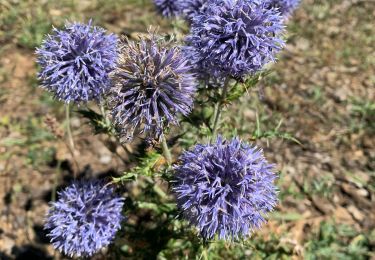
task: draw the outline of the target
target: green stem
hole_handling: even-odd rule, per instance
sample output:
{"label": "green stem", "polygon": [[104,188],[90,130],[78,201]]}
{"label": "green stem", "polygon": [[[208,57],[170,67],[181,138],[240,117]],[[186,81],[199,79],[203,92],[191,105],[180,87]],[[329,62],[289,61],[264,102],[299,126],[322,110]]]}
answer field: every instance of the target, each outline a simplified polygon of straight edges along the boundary
{"label": "green stem", "polygon": [[77,172],[80,172],[80,168],[78,163],[75,157],[75,147],[72,133],[71,129],[70,118],[70,106],[68,103],[65,107],[66,115],[66,126],[68,138],[68,144],[66,141],[65,144],[68,148],[68,149],[71,154],[73,160],[77,168],[77,171],[74,171],[74,178],[78,177],[77,176]]}
{"label": "green stem", "polygon": [[165,159],[166,158],[168,165],[171,165],[172,163],[172,157],[169,149],[168,146],[165,136],[163,134],[161,144],[162,144],[162,148],[164,155]]}
{"label": "green stem", "polygon": [[56,193],[58,184],[60,180],[61,170],[61,162],[59,159],[57,163],[57,168],[54,178],[54,182],[52,190],[51,199],[52,202],[55,202],[56,200]]}
{"label": "green stem", "polygon": [[66,117],[66,127],[68,136],[69,144],[72,150],[73,150],[74,152],[75,148],[74,142],[71,129],[70,118],[70,106],[68,103],[65,107]]}
{"label": "green stem", "polygon": [[[130,160],[131,160],[135,159],[134,155],[130,152],[128,148],[123,144],[117,135],[113,130],[111,126],[111,122],[107,112],[102,102],[99,106],[101,111],[101,113],[105,121],[106,126],[110,129],[112,130],[108,132],[109,136],[111,136],[115,137],[118,142],[121,146],[128,156]],[[128,162],[123,158],[121,157],[117,151],[115,151],[115,154],[124,162]]]}
{"label": "green stem", "polygon": [[224,103],[227,96],[229,85],[229,79],[228,77],[225,81],[221,96],[220,95],[220,100],[216,103],[215,107],[214,116],[214,121],[212,129],[212,135],[213,139],[215,139],[217,134],[217,130],[218,130],[221,113],[222,108],[223,104]]}
{"label": "green stem", "polygon": [[107,127],[111,125],[111,123],[105,108],[103,104],[101,102],[100,107],[100,108],[103,118],[104,116],[105,122]]}

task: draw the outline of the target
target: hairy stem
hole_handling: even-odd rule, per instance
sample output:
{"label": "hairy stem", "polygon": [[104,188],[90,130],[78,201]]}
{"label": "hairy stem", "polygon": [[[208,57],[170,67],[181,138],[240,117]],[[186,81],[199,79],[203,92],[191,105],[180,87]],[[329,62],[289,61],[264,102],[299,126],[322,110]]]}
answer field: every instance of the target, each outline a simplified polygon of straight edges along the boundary
{"label": "hairy stem", "polygon": [[[107,127],[110,127],[111,131],[108,132],[109,136],[113,136],[117,141],[123,149],[127,155],[129,160],[134,160],[135,158],[135,157],[131,151],[130,151],[126,145],[122,143],[120,139],[113,129],[111,125],[112,124],[104,105],[102,103],[99,105],[101,113],[105,121]],[[115,153],[123,162],[127,162],[116,150]]]}
{"label": "hairy stem", "polygon": [[171,165],[172,163],[172,157],[169,149],[168,146],[165,136],[163,134],[161,144],[162,144],[162,148],[164,155],[165,159],[166,158],[168,165]]}
{"label": "hairy stem", "polygon": [[65,105],[66,123],[66,127],[68,138],[69,144],[72,150],[74,151],[75,147],[73,138],[71,129],[70,116],[70,104],[66,104],[68,105]]}
{"label": "hairy stem", "polygon": [[103,103],[100,103],[100,108],[101,112],[106,124],[106,126],[110,126],[111,123],[109,118],[107,112]]}
{"label": "hairy stem", "polygon": [[[70,116],[70,106],[68,103],[66,106],[65,104],[66,118],[66,127],[68,138],[68,144],[66,141],[65,143],[68,148],[68,149],[71,154],[73,160],[77,168],[77,171],[80,172],[80,168],[78,163],[76,159],[75,158],[75,147],[71,129]],[[76,178],[77,173],[78,172],[74,171],[74,177]]]}
{"label": "hairy stem", "polygon": [[58,160],[57,165],[57,169],[55,173],[53,186],[51,196],[51,201],[53,202],[57,201],[56,200],[57,187],[61,177],[61,160]]}
{"label": "hairy stem", "polygon": [[212,139],[215,139],[217,135],[221,113],[221,111],[227,95],[229,86],[229,79],[228,77],[225,81],[221,96],[220,95],[220,100],[216,103],[214,113],[214,121],[212,129]]}

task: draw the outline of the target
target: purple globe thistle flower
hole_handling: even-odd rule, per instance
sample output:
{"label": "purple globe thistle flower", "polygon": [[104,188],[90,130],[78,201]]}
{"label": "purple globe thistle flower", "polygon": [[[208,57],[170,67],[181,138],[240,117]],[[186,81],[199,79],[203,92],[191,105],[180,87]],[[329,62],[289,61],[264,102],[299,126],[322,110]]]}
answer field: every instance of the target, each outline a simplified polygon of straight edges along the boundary
{"label": "purple globe thistle flower", "polygon": [[300,0],[268,0],[269,2],[269,7],[272,8],[276,8],[284,17],[288,17],[298,6],[300,2]]}
{"label": "purple globe thistle flower", "polygon": [[188,21],[192,21],[195,16],[201,12],[204,12],[207,7],[208,0],[180,0],[181,2],[181,8],[182,12]]}
{"label": "purple globe thistle flower", "polygon": [[272,8],[268,8],[265,1],[255,0],[213,0],[208,3],[205,11],[198,14],[192,19],[191,33],[187,38],[187,43],[196,60],[194,62],[198,67],[198,69],[208,72],[211,77],[221,78],[232,77],[240,79],[249,74],[252,74],[262,69],[265,64],[271,61],[275,61],[275,55],[282,47],[284,43],[280,37],[284,27],[282,21],[282,17],[279,12]]}
{"label": "purple globe thistle flower", "polygon": [[166,17],[170,17],[179,16],[181,13],[181,1],[179,0],[154,0],[154,3],[158,12],[164,16]]}
{"label": "purple globe thistle flower", "polygon": [[169,47],[169,43],[159,37],[152,35],[141,38],[139,42],[135,42],[124,39],[121,48],[118,67],[112,74],[113,84],[110,95],[110,100],[113,120],[120,132],[121,136],[131,140],[135,133],[138,134],[146,134],[149,139],[157,139],[161,137],[166,127],[170,125],[178,125],[178,115],[181,114],[185,116],[189,114],[193,105],[193,98],[197,85],[194,75],[190,72],[191,68],[188,64],[186,56],[182,54],[180,48],[176,47]]}
{"label": "purple globe thistle flower", "polygon": [[190,67],[191,65],[191,70],[194,74],[197,79],[203,82],[206,86],[217,87],[223,87],[226,79],[223,75],[217,75],[216,77],[212,77],[209,72],[204,66],[204,64],[200,58],[200,53],[194,47],[184,45],[182,49],[183,54],[189,62]]}
{"label": "purple globe thistle flower", "polygon": [[277,190],[273,183],[276,177],[274,170],[274,165],[268,163],[261,150],[256,147],[252,147],[236,138],[226,142],[220,136],[214,144],[202,145],[197,145],[190,151],[184,152],[180,158],[180,164],[174,167],[176,172],[174,189],[177,199],[177,203],[190,223],[196,226],[205,239],[211,239],[217,234],[219,238],[231,240],[246,236],[255,229],[260,227],[264,221],[264,216],[274,208],[277,202]]}
{"label": "purple globe thistle flower", "polygon": [[43,88],[53,93],[56,98],[66,103],[75,102],[75,103],[86,102],[90,100],[100,100],[101,96],[110,88],[109,73],[115,68],[117,57],[117,37],[113,34],[106,35],[104,29],[91,26],[91,20],[88,25],[78,23],[66,24],[65,30],[53,29],[53,34],[47,36],[42,45],[36,52],[38,57],[37,62],[42,67],[38,76],[41,81]]}
{"label": "purple globe thistle flower", "polygon": [[59,200],[52,203],[47,218],[45,225],[45,229],[49,230],[49,236],[54,247],[65,254],[71,256],[82,256],[87,257],[92,255],[111,243],[114,238],[116,233],[121,227],[121,221],[124,219],[121,213],[124,202],[124,199],[114,193],[114,188],[101,181],[75,181],[59,194]]}

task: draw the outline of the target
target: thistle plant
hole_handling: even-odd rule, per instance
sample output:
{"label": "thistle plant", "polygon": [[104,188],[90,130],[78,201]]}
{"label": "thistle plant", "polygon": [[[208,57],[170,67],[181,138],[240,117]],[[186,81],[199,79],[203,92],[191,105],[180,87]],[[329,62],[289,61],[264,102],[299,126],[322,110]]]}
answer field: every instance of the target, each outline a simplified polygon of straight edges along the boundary
{"label": "thistle plant", "polygon": [[53,33],[47,36],[41,47],[37,49],[36,53],[38,57],[37,61],[41,68],[38,76],[41,82],[41,86],[45,89],[53,93],[55,98],[66,103],[72,102],[77,104],[93,100],[99,101],[109,88],[110,84],[109,73],[115,68],[117,57],[117,37],[113,34],[107,34],[103,28],[91,26],[91,21],[89,24],[73,23],[68,23],[63,30],[57,29],[53,29]]}
{"label": "thistle plant", "polygon": [[151,35],[140,39],[137,43],[124,38],[120,46],[120,54],[118,66],[111,76],[113,80],[113,86],[110,92],[110,104],[113,121],[121,136],[131,140],[135,135],[144,134],[149,138],[160,141],[159,140],[165,133],[166,128],[170,125],[178,125],[178,115],[188,115],[193,106],[193,100],[197,85],[194,75],[191,72],[191,68],[186,57],[182,53],[179,47],[170,46],[170,44],[162,38]]}
{"label": "thistle plant", "polygon": [[276,8],[285,18],[289,17],[298,6],[300,2],[300,0],[269,0],[269,7],[272,8]]}
{"label": "thistle plant", "polygon": [[[113,176],[112,182],[76,180],[61,192],[57,201],[52,203],[46,219],[45,227],[54,247],[68,256],[89,257],[114,241],[117,232],[122,226],[128,232],[135,218],[127,222],[122,213],[125,198],[115,193],[115,186],[130,182],[146,182],[142,199],[132,197],[131,192],[127,193],[127,216],[135,216],[141,211],[152,211],[154,223],[162,223],[167,231],[176,233],[170,236],[160,233],[162,237],[186,239],[185,233],[196,234],[191,230],[198,230],[199,236],[205,240],[239,241],[246,238],[262,226],[266,217],[277,205],[276,166],[266,160],[261,148],[237,137],[227,138],[220,134],[221,114],[223,107],[233,101],[233,91],[249,82],[254,86],[259,80],[256,74],[263,71],[266,65],[277,60],[276,56],[285,44],[282,39],[284,15],[296,6],[289,0],[287,9],[269,1],[251,0],[154,0],[157,10],[166,17],[183,16],[191,28],[183,43],[160,36],[155,32],[133,39],[122,37],[119,42],[114,34],[106,34],[105,29],[78,23],[67,24],[64,30],[54,29],[37,51],[41,84],[58,99],[67,103],[82,105],[91,100],[100,102],[102,115],[89,108],[82,115],[89,119],[99,133],[118,137],[119,144],[145,138],[149,147],[136,156],[132,154],[124,167],[128,170],[119,176]],[[193,147],[180,147],[185,134],[179,131],[182,124],[194,125],[194,119],[187,117],[195,108],[212,110],[207,123],[210,131],[189,140]],[[174,144],[174,149],[169,149],[170,144]],[[246,92],[241,90],[239,97]]]}
{"label": "thistle plant", "polygon": [[187,20],[191,22],[194,18],[196,16],[200,13],[205,12],[206,9],[209,1],[207,0],[179,0],[181,3],[181,12],[182,14]]}
{"label": "thistle plant", "polygon": [[284,43],[281,38],[281,34],[283,30],[282,18],[275,8],[269,9],[267,5],[264,1],[232,0],[212,0],[208,4],[204,12],[199,13],[192,19],[191,32],[187,38],[188,52],[193,60],[193,64],[197,65],[197,70],[216,78],[224,78],[232,77],[236,79],[241,79],[250,74],[254,74],[263,68],[268,62],[275,61],[275,55],[282,47]]}
{"label": "thistle plant", "polygon": [[267,63],[275,61],[277,52],[283,47],[282,33],[284,28],[283,19],[279,12],[274,8],[270,8],[268,4],[264,1],[232,0],[210,0],[202,12],[198,12],[192,20],[190,34],[186,37],[187,47],[185,47],[185,51],[200,78],[209,83],[213,82],[222,89],[219,97],[219,101],[215,103],[215,110],[213,120],[212,131],[214,138],[217,134],[220,119],[222,106],[225,102],[230,86],[231,78],[237,82],[241,82],[261,71]]}
{"label": "thistle plant", "polygon": [[124,218],[122,215],[122,208],[125,200],[120,196],[115,194],[114,188],[101,181],[93,180],[95,181],[75,181],[63,191],[58,194],[59,198],[58,201],[51,203],[51,207],[48,214],[45,226],[52,243],[56,249],[71,257],[76,256],[88,257],[110,244],[114,238],[116,233],[121,227],[121,223]]}
{"label": "thistle plant", "polygon": [[41,83],[41,87],[52,93],[56,99],[63,101],[66,105],[66,115],[68,139],[71,152],[74,158],[74,144],[72,132],[70,126],[70,103],[78,104],[85,103],[92,100],[97,101],[101,101],[103,96],[108,90],[110,85],[109,73],[116,67],[117,53],[117,37],[113,34],[106,34],[106,31],[102,28],[91,26],[91,20],[88,24],[74,23],[67,23],[64,29],[54,29],[52,34],[47,36],[41,47],[36,50],[37,58],[37,62],[40,66],[40,71],[38,77]]}
{"label": "thistle plant", "polygon": [[181,1],[177,0],[154,0],[154,3],[158,12],[164,16],[167,17],[172,17],[177,16],[181,14]]}
{"label": "thistle plant", "polygon": [[227,141],[219,137],[214,143],[205,145],[199,144],[190,150],[183,153],[180,158],[180,162],[174,168],[175,172],[173,190],[176,195],[178,207],[182,209],[183,214],[192,225],[196,226],[205,239],[212,239],[216,233],[220,239],[232,240],[247,236],[254,230],[259,228],[264,221],[264,216],[274,208],[277,202],[277,195],[276,188],[273,183],[276,177],[274,170],[274,165],[268,163],[260,149],[249,145],[236,138]]}

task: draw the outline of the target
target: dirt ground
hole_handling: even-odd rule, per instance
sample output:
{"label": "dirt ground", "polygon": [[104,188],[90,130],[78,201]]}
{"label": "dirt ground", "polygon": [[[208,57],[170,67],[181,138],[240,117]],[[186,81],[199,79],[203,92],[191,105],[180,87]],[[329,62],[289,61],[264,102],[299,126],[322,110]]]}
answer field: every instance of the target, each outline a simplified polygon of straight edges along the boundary
{"label": "dirt ground", "polygon": [[[360,259],[375,259],[375,36],[375,1],[356,0],[324,1],[305,0],[288,23],[288,42],[277,63],[272,66],[273,72],[261,84],[262,88],[241,99],[241,103],[231,105],[223,115],[228,128],[236,126],[244,139],[251,139],[257,114],[262,115],[261,122],[264,129],[274,129],[282,118],[279,136],[268,140],[262,139],[256,142],[264,147],[266,156],[277,165],[279,172],[280,205],[260,233],[267,241],[273,233],[279,238],[278,245],[283,244],[293,247],[289,257],[296,259],[309,258],[312,251],[324,248],[340,252],[360,242],[367,251],[358,253]],[[72,124],[79,167],[75,163],[64,142],[53,135],[45,122],[47,118],[56,118],[58,128],[64,129],[64,107],[37,86],[34,49],[24,45],[20,39],[11,37],[4,31],[14,28],[2,21],[0,41],[0,259],[51,259],[57,256],[43,232],[43,221],[56,181],[60,188],[72,179],[75,171],[84,176],[114,175],[127,167],[107,149],[106,137],[93,135],[90,128],[77,114],[73,115]],[[117,10],[107,7],[101,21],[102,25],[117,33],[126,32],[145,31],[147,27],[143,18],[155,14],[151,8],[144,10],[139,7]],[[340,234],[334,241],[322,237],[322,228],[330,228]],[[94,8],[84,6],[84,18],[96,13]],[[280,137],[284,133],[291,133],[301,144]],[[341,227],[350,227],[354,235],[341,235]],[[168,28],[170,21],[157,18],[163,28]],[[325,259],[324,255],[317,254],[317,259]],[[64,17],[64,10],[55,15]],[[61,174],[58,174],[58,161],[61,167]],[[354,253],[345,259],[356,258]],[[60,10],[50,9],[52,13]],[[233,118],[233,112],[239,117]]]}

